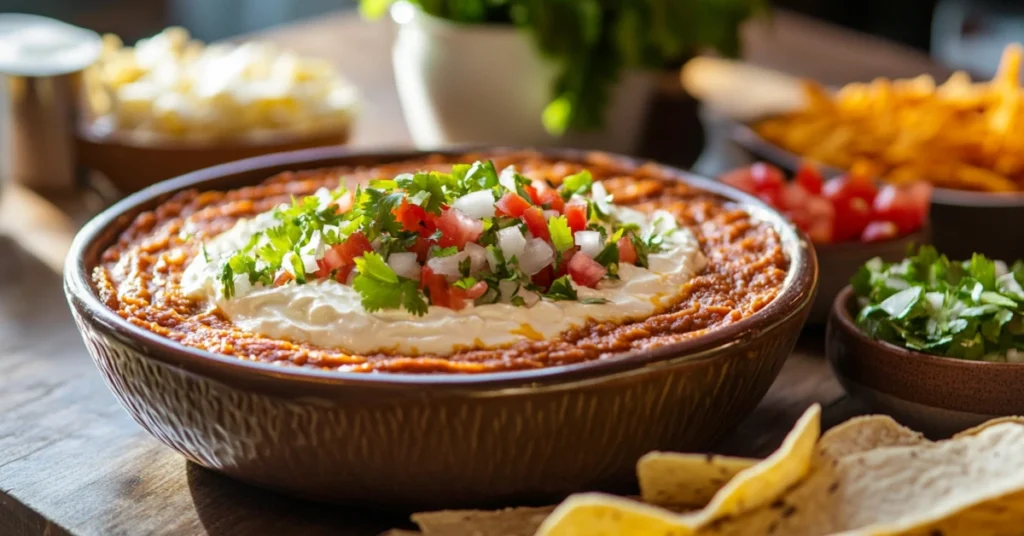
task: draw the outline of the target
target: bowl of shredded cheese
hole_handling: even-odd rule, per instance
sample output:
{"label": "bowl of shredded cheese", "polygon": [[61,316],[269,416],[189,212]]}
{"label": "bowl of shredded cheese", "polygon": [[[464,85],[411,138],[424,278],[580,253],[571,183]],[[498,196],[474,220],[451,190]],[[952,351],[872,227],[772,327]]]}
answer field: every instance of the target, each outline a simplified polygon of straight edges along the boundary
{"label": "bowl of shredded cheese", "polygon": [[158,181],[212,165],[268,153],[344,143],[348,138],[359,99],[355,88],[324,60],[299,56],[268,43],[252,42],[207,45],[194,39],[183,28],[169,28],[150,38],[141,40],[133,47],[125,47],[117,36],[105,35],[100,59],[84,73],[83,96],[86,111],[77,131],[79,155],[84,165],[104,173],[122,192],[134,191]]}

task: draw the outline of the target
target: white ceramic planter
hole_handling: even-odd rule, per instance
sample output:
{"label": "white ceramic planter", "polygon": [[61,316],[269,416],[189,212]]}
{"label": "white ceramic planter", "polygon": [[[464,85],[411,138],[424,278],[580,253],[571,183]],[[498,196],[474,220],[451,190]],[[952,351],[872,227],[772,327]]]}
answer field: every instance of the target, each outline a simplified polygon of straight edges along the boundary
{"label": "white ceramic planter", "polygon": [[648,102],[656,86],[657,74],[639,71],[627,72],[613,91],[606,114],[606,129],[593,132],[571,132],[561,138],[548,134],[542,125],[541,114],[551,97],[551,89],[556,72],[553,64],[540,56],[527,34],[509,26],[456,24],[425,14],[410,4],[398,3],[392,7],[392,16],[399,28],[393,49],[393,62],[398,92],[407,124],[417,148],[428,149],[454,144],[476,144],[526,146],[567,146],[624,153],[633,153],[642,131]]}

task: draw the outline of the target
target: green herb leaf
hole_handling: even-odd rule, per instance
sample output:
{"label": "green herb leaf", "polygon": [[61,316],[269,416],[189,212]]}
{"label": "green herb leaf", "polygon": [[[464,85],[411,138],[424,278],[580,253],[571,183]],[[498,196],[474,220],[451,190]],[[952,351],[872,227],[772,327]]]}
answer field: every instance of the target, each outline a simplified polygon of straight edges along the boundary
{"label": "green herb leaf", "polygon": [[578,295],[572,284],[570,277],[567,275],[554,280],[548,290],[544,295],[547,298],[556,301],[573,301],[578,300]]}

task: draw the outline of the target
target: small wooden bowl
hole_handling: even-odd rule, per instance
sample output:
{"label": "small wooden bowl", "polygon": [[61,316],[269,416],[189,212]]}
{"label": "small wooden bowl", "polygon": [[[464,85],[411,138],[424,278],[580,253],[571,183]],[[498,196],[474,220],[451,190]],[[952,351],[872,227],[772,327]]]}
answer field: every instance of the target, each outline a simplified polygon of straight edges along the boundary
{"label": "small wooden bowl", "polygon": [[850,395],[912,427],[934,437],[943,437],[1000,416],[1024,415],[1024,365],[955,359],[916,352],[885,342],[871,339],[855,325],[856,300],[852,288],[848,286],[836,297],[827,328],[826,343],[827,359],[840,382]]}
{"label": "small wooden bowl", "polygon": [[[1004,194],[935,188],[931,199],[931,237],[934,244],[939,250],[952,258],[970,258],[975,251],[991,258],[1008,259],[1024,258],[1024,198],[1024,193],[1008,193]],[[798,169],[803,158],[766,140],[746,124],[736,123],[730,130],[731,139],[755,158],[760,158],[793,173]],[[827,178],[841,174],[845,171],[832,167],[822,166],[818,167]]]}
{"label": "small wooden bowl", "polygon": [[190,142],[175,140],[153,143],[143,143],[122,135],[100,136],[81,130],[76,135],[76,148],[80,164],[103,174],[124,194],[131,193],[161,181],[212,166],[267,154],[319,147],[341,145],[349,140],[350,126],[343,129],[311,135],[281,135],[270,139],[255,141],[232,140],[201,142]]}
{"label": "small wooden bowl", "polygon": [[879,257],[888,262],[897,262],[905,257],[909,246],[929,243],[930,230],[926,227],[908,235],[887,241],[871,243],[851,242],[832,244],[815,244],[814,248],[818,259],[820,270],[818,291],[808,319],[810,325],[826,325],[836,295],[849,283],[850,279],[864,263],[875,257]]}

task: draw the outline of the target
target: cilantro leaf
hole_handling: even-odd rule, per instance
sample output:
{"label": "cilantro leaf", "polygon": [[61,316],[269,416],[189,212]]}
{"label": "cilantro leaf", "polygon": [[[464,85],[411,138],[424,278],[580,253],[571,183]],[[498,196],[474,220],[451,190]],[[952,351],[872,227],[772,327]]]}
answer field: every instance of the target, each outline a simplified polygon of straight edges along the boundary
{"label": "cilantro leaf", "polygon": [[573,301],[578,300],[578,295],[576,290],[573,286],[570,277],[567,275],[556,279],[552,282],[548,291],[544,293],[544,297],[556,301]]}
{"label": "cilantro leaf", "polygon": [[416,281],[398,276],[386,263],[380,255],[374,252],[367,252],[361,257],[357,257],[355,261],[359,274],[353,279],[353,288],[360,294],[363,307],[369,312],[373,312],[383,309],[393,309],[404,308],[411,313],[420,316],[427,312],[427,304],[419,290]]}

